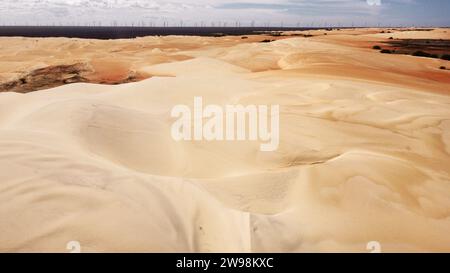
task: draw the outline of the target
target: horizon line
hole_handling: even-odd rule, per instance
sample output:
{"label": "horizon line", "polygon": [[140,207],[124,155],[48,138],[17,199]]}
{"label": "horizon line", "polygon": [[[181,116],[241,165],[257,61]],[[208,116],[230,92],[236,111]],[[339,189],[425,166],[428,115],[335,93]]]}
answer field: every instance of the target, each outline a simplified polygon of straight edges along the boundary
{"label": "horizon line", "polygon": [[134,25],[130,24],[118,25],[91,25],[87,24],[83,25],[75,25],[53,24],[31,25],[24,24],[12,25],[6,24],[8,25],[0,25],[0,27],[48,27],[69,27],[92,28],[161,28],[231,28],[252,28],[259,29],[263,28],[294,29],[302,29],[306,28],[315,29],[324,29],[331,28],[335,29],[340,28],[419,28],[450,28],[450,25],[445,26],[439,25],[371,25],[313,25],[275,25],[241,25],[237,26],[233,25],[165,25]]}

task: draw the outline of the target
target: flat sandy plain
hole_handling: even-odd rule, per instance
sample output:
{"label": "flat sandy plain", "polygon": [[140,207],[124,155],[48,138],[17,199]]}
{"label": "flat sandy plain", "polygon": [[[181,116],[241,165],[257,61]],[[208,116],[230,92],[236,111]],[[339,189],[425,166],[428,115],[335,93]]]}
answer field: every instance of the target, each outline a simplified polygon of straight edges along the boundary
{"label": "flat sandy plain", "polygon": [[[432,31],[395,30],[388,34],[376,29],[353,30],[313,31],[278,37],[261,36],[237,37],[152,37],[109,41],[55,38],[0,38],[0,83],[7,83],[19,79],[18,83],[30,84],[24,75],[46,67],[80,64],[88,68],[80,75],[73,71],[63,77],[82,77],[84,83],[67,84],[34,92],[0,92],[0,252],[67,252],[66,246],[69,241],[79,241],[83,252],[293,252],[365,252],[368,241],[378,241],[385,252],[450,252],[450,71],[439,69],[442,65],[450,68],[450,61],[404,55],[382,54],[371,46],[393,39],[450,39],[450,29],[436,29]],[[280,104],[280,146],[276,152],[260,152],[258,142],[175,142],[170,135],[172,107],[178,104],[192,105],[194,96],[202,96],[206,104]],[[264,39],[274,39],[269,43],[260,43]]]}

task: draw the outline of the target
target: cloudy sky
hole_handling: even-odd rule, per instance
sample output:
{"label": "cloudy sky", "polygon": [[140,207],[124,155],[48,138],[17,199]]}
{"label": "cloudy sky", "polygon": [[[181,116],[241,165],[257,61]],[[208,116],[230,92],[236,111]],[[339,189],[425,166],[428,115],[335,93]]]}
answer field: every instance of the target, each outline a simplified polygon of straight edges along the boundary
{"label": "cloudy sky", "polygon": [[269,25],[274,26],[297,26],[351,25],[388,25],[443,26],[450,26],[450,0],[444,0],[170,0],[166,1],[162,0],[0,0],[0,25],[40,25],[44,24],[71,25],[101,24],[106,25],[116,24],[120,25],[143,24],[162,25],[165,21],[170,25],[222,25],[226,22],[228,26],[235,25],[235,21],[240,21],[243,26],[253,24],[257,26]]}

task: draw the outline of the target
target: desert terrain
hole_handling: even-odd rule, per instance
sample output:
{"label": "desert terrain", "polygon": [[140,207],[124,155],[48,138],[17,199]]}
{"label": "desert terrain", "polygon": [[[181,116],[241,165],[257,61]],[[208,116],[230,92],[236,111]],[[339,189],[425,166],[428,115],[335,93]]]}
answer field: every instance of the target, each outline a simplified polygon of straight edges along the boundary
{"label": "desert terrain", "polygon": [[[426,31],[411,29],[352,29],[287,32],[280,35],[262,35],[213,37],[166,36],[118,40],[93,40],[58,38],[0,38],[0,252],[67,252],[66,244],[77,240],[84,252],[368,252],[366,246],[369,241],[379,241],[384,252],[450,252],[450,62],[439,58],[426,58],[404,54],[384,54],[372,47],[378,45],[392,49],[400,39],[450,40],[450,29],[439,28]],[[174,141],[170,134],[172,122],[171,109],[178,104],[192,105],[194,96],[202,96],[207,104],[280,105],[280,145],[276,152],[260,152],[258,142],[194,141]]]}

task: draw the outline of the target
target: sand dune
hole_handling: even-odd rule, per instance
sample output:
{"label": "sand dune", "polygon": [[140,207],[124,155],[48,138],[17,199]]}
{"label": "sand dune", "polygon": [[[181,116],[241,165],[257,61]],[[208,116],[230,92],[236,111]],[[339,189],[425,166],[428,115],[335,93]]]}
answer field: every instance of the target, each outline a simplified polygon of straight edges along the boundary
{"label": "sand dune", "polygon": [[[346,30],[338,34],[314,36],[310,38],[284,36],[271,43],[257,43],[262,37],[254,36],[244,41],[237,37],[208,38],[154,37],[115,41],[100,41],[57,39],[2,39],[1,43],[19,51],[36,43],[47,46],[33,46],[19,63],[18,55],[0,63],[2,77],[12,77],[19,67],[27,71],[31,63],[48,62],[41,54],[51,44],[67,49],[72,56],[58,55],[58,63],[70,63],[105,53],[105,57],[96,59],[103,70],[99,74],[108,76],[109,54],[113,54],[112,71],[116,65],[152,76],[142,81],[114,86],[85,83],[77,83],[26,94],[0,92],[0,252],[65,252],[67,241],[79,241],[85,252],[293,252],[330,251],[365,252],[368,241],[380,241],[384,251],[450,251],[450,72],[437,69],[448,61],[397,55],[383,55],[361,44],[371,44],[378,35],[372,30]],[[208,104],[280,104],[280,146],[276,152],[260,152],[258,142],[176,142],[170,137],[171,109],[176,104],[192,105],[193,96],[202,96]],[[449,30],[439,29],[419,34],[444,38]],[[418,34],[410,31],[397,34],[402,36]]]}

